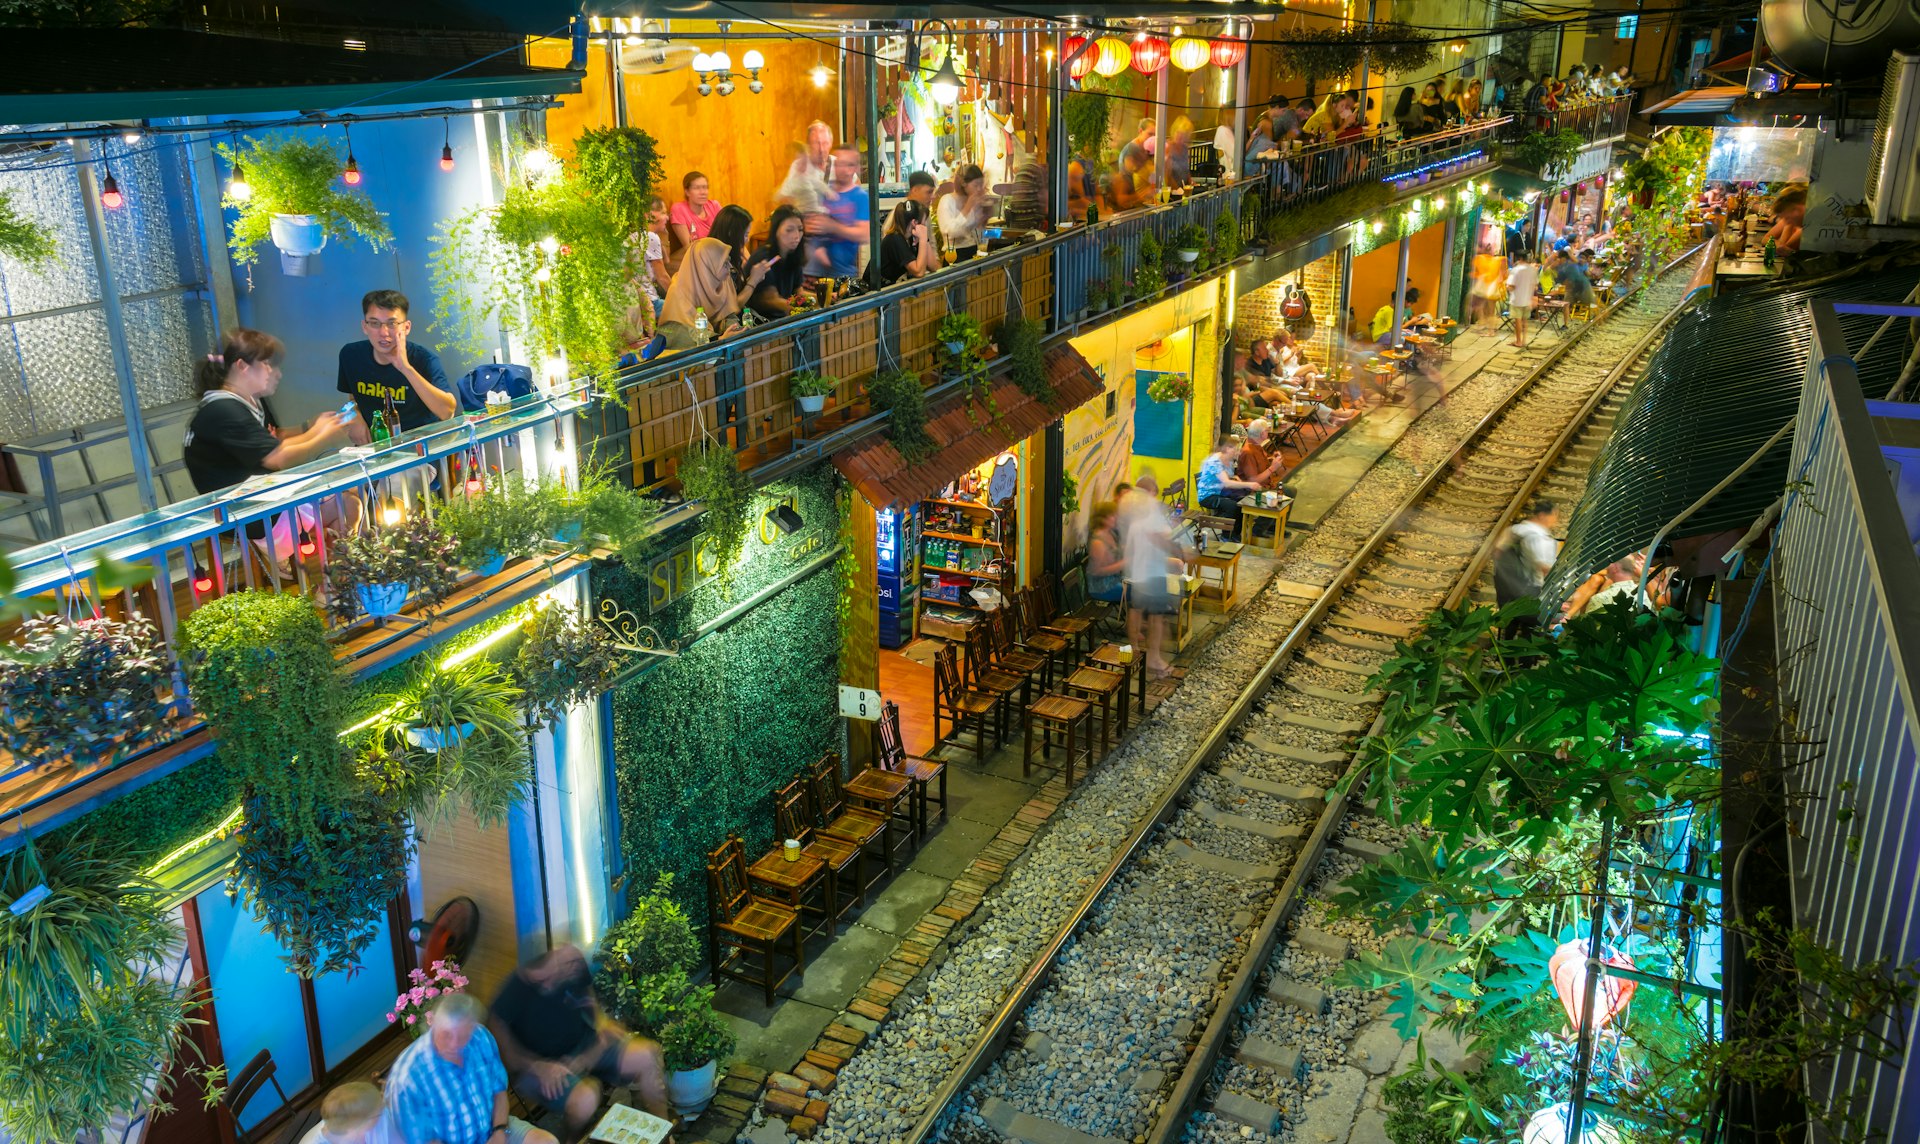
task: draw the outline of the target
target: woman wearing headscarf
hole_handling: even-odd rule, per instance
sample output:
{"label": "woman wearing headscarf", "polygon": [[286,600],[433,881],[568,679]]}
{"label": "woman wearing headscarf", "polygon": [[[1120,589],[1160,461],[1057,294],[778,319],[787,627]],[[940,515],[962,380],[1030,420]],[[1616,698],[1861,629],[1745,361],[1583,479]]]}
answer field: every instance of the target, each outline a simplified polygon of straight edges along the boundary
{"label": "woman wearing headscarf", "polygon": [[739,313],[769,272],[770,262],[759,262],[750,270],[744,270],[744,246],[752,215],[736,205],[727,205],[717,215],[708,237],[695,240],[669,288],[662,309],[659,331],[669,349],[692,348],[700,343],[693,332],[702,313],[713,337],[725,337],[739,329]]}

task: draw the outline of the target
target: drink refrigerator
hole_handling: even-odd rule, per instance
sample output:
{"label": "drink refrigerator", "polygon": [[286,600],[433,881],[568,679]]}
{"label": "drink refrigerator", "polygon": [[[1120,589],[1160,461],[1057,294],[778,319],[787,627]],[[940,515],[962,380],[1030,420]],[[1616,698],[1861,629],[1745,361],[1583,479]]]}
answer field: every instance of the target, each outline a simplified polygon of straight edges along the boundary
{"label": "drink refrigerator", "polygon": [[919,599],[918,538],[920,532],[917,506],[902,510],[884,509],[876,514],[876,562],[878,581],[879,630],[878,639],[881,647],[895,649],[912,640],[915,629],[915,615]]}

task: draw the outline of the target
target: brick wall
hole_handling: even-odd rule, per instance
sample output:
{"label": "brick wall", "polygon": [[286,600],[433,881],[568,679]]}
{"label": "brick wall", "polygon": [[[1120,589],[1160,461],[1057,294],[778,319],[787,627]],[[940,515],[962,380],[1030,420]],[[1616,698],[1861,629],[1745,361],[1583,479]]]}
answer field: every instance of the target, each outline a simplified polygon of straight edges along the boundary
{"label": "brick wall", "polygon": [[[1287,282],[1296,276],[1291,276],[1242,295],[1235,302],[1234,349],[1238,352],[1248,352],[1254,341],[1266,338],[1283,325],[1280,309]],[[1309,354],[1317,361],[1324,362],[1334,326],[1328,324],[1334,319],[1339,296],[1338,256],[1331,255],[1314,261],[1299,273],[1298,282],[1309,296],[1317,324],[1313,342],[1320,352]]]}

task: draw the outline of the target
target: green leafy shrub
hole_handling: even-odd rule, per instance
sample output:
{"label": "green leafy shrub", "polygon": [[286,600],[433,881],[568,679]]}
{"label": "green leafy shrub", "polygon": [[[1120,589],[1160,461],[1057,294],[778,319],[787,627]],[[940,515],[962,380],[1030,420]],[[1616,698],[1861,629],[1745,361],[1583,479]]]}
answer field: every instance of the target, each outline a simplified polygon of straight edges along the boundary
{"label": "green leafy shrub", "polygon": [[655,139],[644,130],[631,127],[589,128],[575,141],[575,158],[581,183],[592,188],[611,210],[616,224],[632,234],[644,231],[656,189],[664,170]]}
{"label": "green leafy shrub", "polygon": [[904,370],[894,370],[879,373],[868,383],[868,393],[874,408],[889,414],[888,439],[909,464],[916,464],[933,455],[938,448],[926,430],[928,411],[924,382],[917,374]]}
{"label": "green leafy shrub", "polygon": [[1135,295],[1143,300],[1159,293],[1166,285],[1164,265],[1165,253],[1163,246],[1152,230],[1148,229],[1142,233],[1138,247],[1138,263],[1133,281]]}
{"label": "green leafy shrub", "polygon": [[458,566],[473,570],[501,557],[510,561],[531,556],[540,550],[543,537],[537,515],[529,511],[532,506],[522,495],[518,482],[496,478],[483,491],[453,496],[435,510],[435,522],[455,543],[450,559]]}
{"label": "green leafy shrub", "polygon": [[1562,128],[1553,132],[1531,131],[1521,142],[1514,146],[1514,157],[1523,164],[1537,169],[1543,178],[1551,179],[1568,170],[1587,145],[1584,135],[1573,128]]}
{"label": "green leafy shrub", "polygon": [[1179,228],[1175,233],[1173,241],[1176,250],[1197,252],[1206,250],[1208,245],[1208,231],[1197,223],[1187,223]]}
{"label": "green leafy shrub", "polygon": [[1010,378],[1021,391],[1034,399],[1051,404],[1056,398],[1056,392],[1046,372],[1042,343],[1044,328],[1040,322],[1021,319],[1010,319],[1001,329],[999,336],[1007,348],[1010,359]]}
{"label": "green leafy shrub", "polygon": [[287,951],[281,958],[291,971],[308,978],[349,970],[358,964],[358,957],[379,932],[386,904],[404,884],[411,852],[401,808],[374,790],[363,790],[313,808],[313,836],[296,834],[259,799],[248,799],[238,835],[238,853],[228,884],[229,892],[244,893],[248,910]]}
{"label": "green leafy shrub", "polygon": [[357,236],[378,252],[392,243],[392,232],[372,200],[363,192],[334,184],[343,171],[344,157],[332,140],[285,135],[243,136],[240,148],[220,143],[216,150],[230,165],[243,169],[251,193],[244,200],[225,195],[222,205],[237,212],[228,241],[236,262],[246,264],[256,260],[258,245],[271,240],[270,225],[275,214],[311,216],[321,223],[330,240],[349,241]]}
{"label": "green leafy shrub", "polygon": [[717,441],[701,446],[691,446],[682,453],[678,470],[685,498],[702,504],[704,511],[703,526],[710,540],[709,554],[718,570],[717,577],[722,595],[730,594],[733,569],[743,549],[751,524],[751,508],[754,492],[752,480],[741,468],[734,451]]}
{"label": "green leafy shrub", "polygon": [[[674,874],[661,870],[649,891],[635,899],[629,915],[609,928],[601,941],[595,977],[596,992],[609,1013],[628,1027],[656,1034],[665,1021],[658,980],[678,971],[682,977],[699,964],[703,951],[686,913],[672,896]],[[671,993],[675,1001],[684,988]]]}
{"label": "green leafy shrub", "polygon": [[[192,995],[175,991],[162,973],[181,937],[153,886],[141,879],[128,849],[77,836],[61,846],[44,848],[30,841],[0,858],[0,908],[0,922],[0,1078],[0,1128],[22,1144],[63,1144],[147,1104],[146,1085],[159,1082],[153,1102],[164,1107],[171,1082],[162,1074],[187,1026]],[[38,885],[51,892],[36,904],[23,906],[22,897]]]}
{"label": "green leafy shrub", "polygon": [[23,214],[15,207],[12,191],[0,190],[0,254],[13,259],[30,268],[40,269],[55,258],[57,248],[51,234],[36,221]]}
{"label": "green leafy shrub", "polygon": [[1270,250],[1307,236],[1316,235],[1350,220],[1363,220],[1358,225],[1364,226],[1365,217],[1390,202],[1394,196],[1392,188],[1382,183],[1369,181],[1303,207],[1276,212],[1266,218],[1263,230],[1264,242]]}
{"label": "green leafy shrub", "polygon": [[713,986],[697,987],[677,1018],[662,1029],[660,1035],[665,1067],[676,1072],[697,1069],[710,1062],[723,1063],[736,1047],[737,1039],[731,1027],[714,1009],[712,1003]]}
{"label": "green leafy shrub", "polygon": [[345,796],[347,777],[340,740],[343,688],[323,626],[308,600],[298,595],[247,591],[209,601],[182,620],[179,630],[180,656],[191,697],[216,738],[220,756],[238,775],[258,813],[269,814],[282,823],[281,830],[305,843],[318,844],[320,809]]}
{"label": "green leafy shrub", "polygon": [[1240,219],[1235,211],[1229,208],[1222,210],[1215,220],[1213,231],[1213,246],[1216,255],[1221,262],[1229,262],[1240,256],[1243,248]]}
{"label": "green leafy shrub", "polygon": [[789,379],[790,394],[795,397],[822,396],[831,394],[839,383],[837,379],[830,376],[825,376],[813,370],[801,370],[792,374]]}

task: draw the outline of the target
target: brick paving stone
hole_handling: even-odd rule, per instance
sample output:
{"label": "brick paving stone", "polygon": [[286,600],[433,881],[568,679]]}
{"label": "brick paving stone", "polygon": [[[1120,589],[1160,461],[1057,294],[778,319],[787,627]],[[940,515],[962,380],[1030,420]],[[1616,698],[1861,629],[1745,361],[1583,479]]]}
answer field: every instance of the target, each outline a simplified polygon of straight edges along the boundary
{"label": "brick paving stone", "polygon": [[764,1099],[764,1105],[769,1115],[792,1116],[804,1114],[808,1099],[804,1094],[794,1094],[775,1089],[768,1092]]}
{"label": "brick paving stone", "polygon": [[811,1089],[825,1094],[830,1093],[837,1080],[837,1073],[804,1060],[795,1067],[794,1074],[806,1082]]}
{"label": "brick paving stone", "polygon": [[805,1062],[810,1063],[820,1068],[837,1070],[846,1064],[845,1059],[833,1056],[811,1048],[804,1056]]}
{"label": "brick paving stone", "polygon": [[804,1094],[808,1087],[806,1080],[792,1073],[778,1072],[770,1074],[766,1083],[769,1088],[796,1094]]}
{"label": "brick paving stone", "polygon": [[808,1103],[805,1114],[817,1122],[824,1123],[828,1117],[829,1109],[828,1103],[822,1100],[815,1099]]}
{"label": "brick paving stone", "polygon": [[888,1015],[888,1009],[885,1005],[876,1003],[857,997],[848,1003],[848,1010],[873,1021],[884,1021]]}
{"label": "brick paving stone", "polygon": [[792,1117],[788,1125],[789,1131],[802,1140],[808,1140],[813,1137],[819,1126],[819,1121],[804,1115]]}
{"label": "brick paving stone", "polygon": [[836,1023],[828,1025],[824,1032],[825,1036],[837,1041],[857,1047],[865,1041],[866,1034],[863,1030]]}

